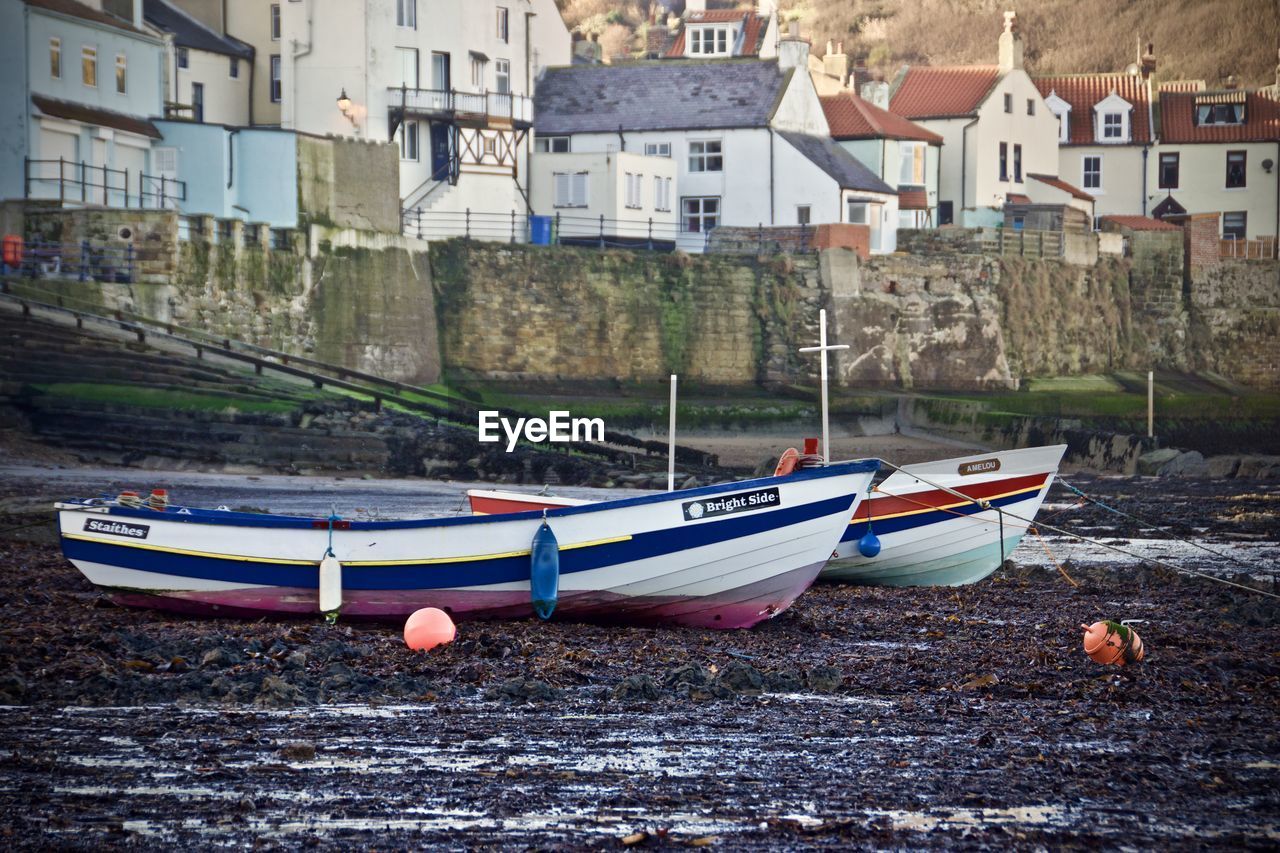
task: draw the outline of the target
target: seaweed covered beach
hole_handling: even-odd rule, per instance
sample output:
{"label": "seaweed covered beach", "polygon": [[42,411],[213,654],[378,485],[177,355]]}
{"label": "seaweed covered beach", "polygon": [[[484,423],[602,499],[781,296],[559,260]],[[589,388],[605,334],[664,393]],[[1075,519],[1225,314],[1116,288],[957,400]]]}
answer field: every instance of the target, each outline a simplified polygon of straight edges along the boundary
{"label": "seaweed covered beach", "polygon": [[[752,631],[721,632],[548,623],[463,623],[455,643],[424,654],[405,649],[398,626],[294,620],[197,620],[111,606],[62,558],[52,534],[49,500],[141,482],[106,482],[95,472],[11,472],[0,509],[0,831],[9,847],[134,848],[238,846],[349,848],[706,846],[739,847],[1016,847],[1275,848],[1280,835],[1280,601],[1254,592],[1159,567],[1161,559],[1275,594],[1280,563],[1280,488],[1263,483],[1075,477],[1071,482],[1107,504],[1195,542],[1191,546],[1056,487],[1041,518],[1141,556],[1132,558],[1056,536],[1028,537],[1002,570],[970,588],[894,589],[818,584],[781,616]],[[193,479],[179,497],[324,512],[330,492],[308,477],[224,482]],[[1080,623],[1132,618],[1148,649],[1143,663],[1123,668],[1099,667],[1082,653]],[[359,505],[362,489],[382,496],[377,512],[400,514],[397,493],[417,509],[453,511],[462,488],[454,484],[345,483],[344,499]]]}

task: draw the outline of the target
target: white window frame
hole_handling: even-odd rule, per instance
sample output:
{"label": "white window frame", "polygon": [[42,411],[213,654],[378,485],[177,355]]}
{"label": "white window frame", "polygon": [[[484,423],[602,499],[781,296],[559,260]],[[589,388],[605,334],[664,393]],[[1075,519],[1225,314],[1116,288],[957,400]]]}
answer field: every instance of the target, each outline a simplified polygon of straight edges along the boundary
{"label": "white window frame", "polygon": [[[899,141],[899,165],[898,186],[926,186],[926,154],[927,144],[923,142],[915,142]],[[911,173],[904,178],[904,174],[908,171],[909,164]]]}
{"label": "white window frame", "polygon": [[[1224,211],[1222,216],[1221,225],[1222,230],[1221,239],[1225,239],[1240,240],[1247,239],[1248,217],[1248,211]],[[1228,236],[1227,231],[1227,216],[1240,217],[1240,227],[1242,234],[1238,237],[1235,235]]]}
{"label": "white window frame", "polygon": [[[98,88],[98,57],[96,45],[92,46],[88,45],[82,45],[82,84],[92,88]],[[92,83],[88,78],[92,75]]]}
{"label": "white window frame", "polygon": [[[846,203],[846,222],[849,224],[863,224],[870,225],[869,217],[871,205],[869,202],[852,199],[848,199]],[[858,218],[855,218],[855,210],[860,214]]]}
{"label": "white window frame", "polygon": [[282,99],[282,77],[281,70],[282,64],[280,55],[276,54],[269,57],[269,95],[271,103],[281,103]]}
{"label": "white window frame", "polygon": [[175,57],[176,67],[180,69],[188,69],[190,64],[189,57],[189,50],[187,47],[179,46],[175,50]]}
{"label": "white window frame", "polygon": [[688,37],[689,41],[686,53],[690,55],[706,56],[727,55],[732,52],[733,46],[736,41],[736,31],[727,27],[703,26],[688,26]]}
{"label": "white window frame", "polygon": [[497,37],[504,44],[509,43],[509,11],[507,7],[497,7],[496,21]]}
{"label": "white window frame", "polygon": [[[1094,195],[1098,195],[1103,194],[1103,159],[1101,155],[1095,154],[1083,155],[1081,161],[1081,184],[1082,188]],[[1096,185],[1090,185],[1088,177],[1090,173],[1089,166],[1089,160],[1097,160],[1097,167],[1096,171],[1097,181]]]}
{"label": "white window frame", "polygon": [[123,53],[118,53],[115,58],[115,87],[117,94],[127,94],[128,90],[127,85],[127,55]]}
{"label": "white window frame", "polygon": [[553,206],[557,208],[587,208],[589,195],[589,173],[585,171],[575,172],[553,172],[554,201]]}
{"label": "white window frame", "polygon": [[625,195],[624,206],[629,209],[642,209],[642,203],[641,199],[643,174],[624,172],[625,179],[624,183]]}
{"label": "white window frame", "polygon": [[[687,196],[681,198],[681,207],[680,230],[685,233],[700,233],[704,234],[718,226],[722,213],[721,196]],[[714,202],[714,211],[707,211],[707,202]],[[696,228],[689,227],[694,222],[698,223]],[[708,228],[708,220],[711,224]]]}
{"label": "white window frame", "polygon": [[1046,106],[1059,120],[1059,130],[1058,135],[1060,144],[1065,144],[1069,142],[1071,105],[1057,95],[1055,90],[1051,90],[1050,94],[1045,98]]}
{"label": "white window frame", "polygon": [[415,162],[420,161],[420,123],[416,120],[405,120],[401,125],[398,131],[400,154],[400,160]]}
{"label": "white window frame", "polygon": [[570,136],[540,136],[535,137],[534,148],[535,153],[569,153],[571,150]]}
{"label": "white window frame", "polygon": [[51,37],[49,40],[50,64],[50,71],[51,79],[62,80],[62,46],[61,39],[57,37]]}
{"label": "white window frame", "polygon": [[471,83],[472,87],[480,91],[484,91],[484,82],[486,61],[473,54],[470,55]]}
{"label": "white window frame", "polygon": [[1094,133],[1096,142],[1100,144],[1126,144],[1132,140],[1131,119],[1133,106],[1113,91],[1094,106]]}
{"label": "white window frame", "polygon": [[654,209],[657,211],[670,212],[671,182],[671,177],[655,176],[654,181]]}
{"label": "white window frame", "polygon": [[396,0],[396,24],[397,28],[416,30],[416,0]]}
{"label": "white window frame", "polygon": [[280,41],[281,37],[281,15],[280,4],[276,3],[270,5],[269,12],[269,32],[271,41]]}
{"label": "white window frame", "polygon": [[652,143],[645,143],[644,148],[644,152],[645,156],[671,157],[671,142],[654,142]]}
{"label": "white window frame", "polygon": [[239,57],[229,57],[229,79],[239,79]]}
{"label": "white window frame", "polygon": [[511,94],[511,82],[510,61],[506,59],[495,59],[495,91],[500,94]]}
{"label": "white window frame", "polygon": [[689,143],[688,172],[693,173],[723,172],[723,139],[707,139],[705,140],[691,140]]}
{"label": "white window frame", "polygon": [[395,47],[395,52],[401,71],[401,84],[411,89],[416,89],[420,87],[420,61],[419,50],[415,48]]}

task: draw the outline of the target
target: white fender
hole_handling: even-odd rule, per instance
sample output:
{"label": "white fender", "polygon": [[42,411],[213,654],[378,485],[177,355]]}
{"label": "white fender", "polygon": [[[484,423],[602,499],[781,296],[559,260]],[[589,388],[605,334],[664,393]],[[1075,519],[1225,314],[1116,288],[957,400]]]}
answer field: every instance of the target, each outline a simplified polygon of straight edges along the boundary
{"label": "white fender", "polygon": [[331,554],[327,554],[319,565],[319,611],[324,614],[340,610],[343,602],[342,577],[342,566],[339,560]]}

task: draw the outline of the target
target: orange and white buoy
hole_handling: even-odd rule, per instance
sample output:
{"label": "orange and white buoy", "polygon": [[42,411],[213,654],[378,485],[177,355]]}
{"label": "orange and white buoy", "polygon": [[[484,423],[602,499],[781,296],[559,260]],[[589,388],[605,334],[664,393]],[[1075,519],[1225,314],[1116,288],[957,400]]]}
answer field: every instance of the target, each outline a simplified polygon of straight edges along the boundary
{"label": "orange and white buoy", "polygon": [[1083,643],[1086,654],[1097,663],[1105,665],[1115,664],[1120,666],[1141,661],[1144,656],[1144,648],[1142,640],[1132,628],[1117,622],[1109,620],[1081,626],[1084,631]]}
{"label": "orange and white buoy", "polygon": [[404,639],[407,646],[415,650],[429,650],[437,646],[452,642],[456,635],[456,628],[450,616],[442,610],[432,607],[416,610],[408,619],[404,629]]}

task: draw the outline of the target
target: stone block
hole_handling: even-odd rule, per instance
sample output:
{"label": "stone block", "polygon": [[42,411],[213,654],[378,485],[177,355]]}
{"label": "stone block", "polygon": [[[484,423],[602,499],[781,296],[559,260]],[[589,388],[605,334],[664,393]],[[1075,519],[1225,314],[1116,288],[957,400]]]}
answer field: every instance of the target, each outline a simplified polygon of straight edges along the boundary
{"label": "stone block", "polygon": [[1180,455],[1183,452],[1175,448],[1162,448],[1141,455],[1137,461],[1136,472],[1141,475],[1151,476],[1160,473],[1160,469]]}

